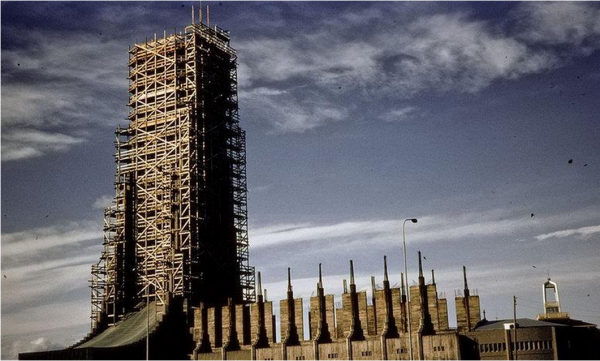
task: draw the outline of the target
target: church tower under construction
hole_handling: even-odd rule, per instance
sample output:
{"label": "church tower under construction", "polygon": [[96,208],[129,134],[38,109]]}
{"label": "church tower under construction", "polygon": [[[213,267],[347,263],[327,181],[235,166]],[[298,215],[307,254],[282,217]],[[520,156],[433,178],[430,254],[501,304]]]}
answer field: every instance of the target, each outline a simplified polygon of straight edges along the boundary
{"label": "church tower under construction", "polygon": [[229,45],[229,32],[199,23],[187,26],[183,32],[149,40],[133,45],[129,52],[129,126],[116,129],[116,156],[115,198],[112,206],[105,210],[104,247],[99,263],[92,267],[92,329],[97,332],[120,321],[124,316],[138,310],[147,303],[155,302],[158,312],[173,299],[181,298],[192,304],[223,305],[231,298],[235,304],[254,301],[254,271],[249,265],[248,253],[245,131],[240,128],[238,114],[236,52]]}

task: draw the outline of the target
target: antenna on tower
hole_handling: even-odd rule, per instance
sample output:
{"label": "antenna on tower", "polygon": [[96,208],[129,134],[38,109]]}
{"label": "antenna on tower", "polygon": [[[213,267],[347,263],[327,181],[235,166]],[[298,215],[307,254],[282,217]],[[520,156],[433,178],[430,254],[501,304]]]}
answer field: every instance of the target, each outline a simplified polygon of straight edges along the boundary
{"label": "antenna on tower", "polygon": [[210,9],[208,4],[206,7],[207,8],[206,12],[207,14],[206,13],[207,19],[207,25],[210,29]]}

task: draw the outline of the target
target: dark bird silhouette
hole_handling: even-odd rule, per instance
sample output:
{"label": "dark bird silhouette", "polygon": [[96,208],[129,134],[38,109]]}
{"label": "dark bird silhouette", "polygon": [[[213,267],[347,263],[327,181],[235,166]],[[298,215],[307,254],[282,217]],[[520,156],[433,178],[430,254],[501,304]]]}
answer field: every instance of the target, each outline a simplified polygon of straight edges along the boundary
{"label": "dark bird silhouette", "polygon": [[531,267],[536,268],[536,266],[534,265]]}
{"label": "dark bird silhouette", "polygon": [[49,216],[49,214],[44,217],[46,218],[50,217]]}
{"label": "dark bird silhouette", "polygon": [[[5,276],[4,274],[4,278],[7,278],[6,274]],[[589,295],[588,294],[588,296],[589,296]]]}
{"label": "dark bird silhouette", "polygon": [[573,159],[569,159],[568,164],[572,164],[573,163]]}
{"label": "dark bird silhouette", "polygon": [[534,213],[533,214],[532,212],[530,217],[534,217],[535,216]]}

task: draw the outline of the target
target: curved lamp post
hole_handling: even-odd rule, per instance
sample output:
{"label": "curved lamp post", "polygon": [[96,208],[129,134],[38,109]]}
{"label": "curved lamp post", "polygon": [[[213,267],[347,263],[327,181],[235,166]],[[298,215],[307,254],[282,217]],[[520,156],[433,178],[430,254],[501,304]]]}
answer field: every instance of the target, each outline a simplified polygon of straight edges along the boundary
{"label": "curved lamp post", "polygon": [[417,223],[419,221],[415,218],[408,218],[403,221],[402,231],[403,239],[403,244],[404,266],[405,270],[404,274],[406,282],[407,291],[406,314],[407,312],[408,322],[409,345],[410,355],[410,359],[413,360],[412,338],[411,325],[410,310],[409,306],[410,300],[410,287],[408,281],[407,265],[406,246],[405,226],[407,221],[409,221],[413,223]]}

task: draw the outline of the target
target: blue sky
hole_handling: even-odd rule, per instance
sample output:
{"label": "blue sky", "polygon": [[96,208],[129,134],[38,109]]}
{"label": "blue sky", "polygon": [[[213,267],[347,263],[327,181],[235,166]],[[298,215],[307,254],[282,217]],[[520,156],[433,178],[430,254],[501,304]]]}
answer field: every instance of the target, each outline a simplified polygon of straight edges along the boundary
{"label": "blue sky", "polygon": [[[362,2],[263,3],[211,2],[211,22],[231,31],[233,48],[238,49],[241,123],[247,131],[251,263],[261,270],[271,299],[285,296],[286,267],[292,267],[296,294],[309,298],[315,285],[318,262],[323,262],[326,291],[340,294],[349,259],[354,259],[360,288],[368,289],[370,274],[382,279],[382,257],[386,255],[397,282],[402,265],[401,222],[406,217],[419,217],[419,223],[407,225],[410,280],[416,280],[416,250],[422,250],[426,269],[435,269],[438,289],[449,298],[452,320],[454,291],[461,289],[461,265],[467,266],[471,288],[477,289],[489,319],[512,317],[512,295],[519,297],[518,317],[533,317],[542,311],[541,288],[548,274],[559,284],[563,307],[572,317],[600,324],[600,153],[597,148],[600,137],[600,6],[596,3],[430,3]],[[127,123],[127,46],[159,34],[180,31],[191,21],[190,2],[116,3],[2,2],[2,358],[14,357],[16,352],[69,345],[85,335],[89,326],[89,269],[100,253],[102,210],[113,194],[113,128]]]}

